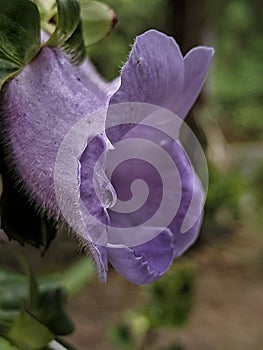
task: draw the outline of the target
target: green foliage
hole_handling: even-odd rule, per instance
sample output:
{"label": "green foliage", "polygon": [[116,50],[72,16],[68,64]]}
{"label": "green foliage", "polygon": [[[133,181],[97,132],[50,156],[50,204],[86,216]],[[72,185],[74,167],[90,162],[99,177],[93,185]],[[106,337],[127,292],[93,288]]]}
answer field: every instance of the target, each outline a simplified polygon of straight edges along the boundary
{"label": "green foliage", "polygon": [[[72,323],[65,311],[65,307],[69,296],[76,292],[82,287],[84,283],[94,277],[94,271],[88,258],[82,259],[72,266],[62,274],[47,276],[36,280],[25,260],[15,252],[15,254],[27,275],[18,274],[2,269],[0,271],[0,345],[3,337],[13,345],[18,346],[20,350],[30,350],[41,349],[46,346],[51,340],[55,340],[62,344],[65,342],[56,336],[67,335],[73,332],[74,328]],[[71,346],[65,343],[66,349],[74,349]],[[8,343],[4,342],[6,346],[8,350]]]}
{"label": "green foliage", "polygon": [[[10,0],[8,1],[0,0],[0,80],[0,88],[12,72],[13,73],[28,63],[37,55],[41,48],[40,37],[40,20],[43,29],[51,35],[46,45],[57,46],[61,46],[70,56],[72,63],[77,64],[81,63],[85,58],[87,46],[101,39],[110,32],[116,21],[115,13],[106,5],[96,1],[82,0],[83,9],[81,10],[79,0],[56,0],[57,7],[54,0],[45,1],[39,0],[32,1],[28,0]],[[12,62],[11,66],[8,62]]]}
{"label": "green foliage", "polygon": [[112,79],[119,75],[120,66],[125,61],[130,50],[130,46],[133,42],[135,37],[148,29],[152,28],[161,29],[165,22],[164,1],[162,0],[144,0],[143,3],[139,0],[107,0],[107,4],[115,10],[116,10],[118,17],[118,22],[112,34],[99,43],[89,48],[88,52],[90,56],[98,66],[99,70],[106,79]]}
{"label": "green foliage", "polygon": [[147,317],[152,328],[161,327],[182,327],[187,320],[192,307],[192,302],[194,283],[194,273],[192,265],[180,264],[175,264],[166,275],[156,282],[149,286],[151,298],[150,302],[145,310],[145,314]]}
{"label": "green foliage", "polygon": [[14,320],[10,329],[6,335],[7,339],[12,343],[10,344],[16,345],[21,350],[30,350],[41,349],[54,339],[54,335],[50,332],[46,326],[42,324],[39,320],[31,315],[22,304],[20,313]]}
{"label": "green foliage", "polygon": [[12,346],[7,340],[1,337],[0,338],[0,349],[3,350],[18,350],[17,348]]}
{"label": "green foliage", "polygon": [[12,62],[1,59],[0,60],[0,82],[9,75],[11,74],[18,69],[17,65],[16,65],[13,63]]}
{"label": "green foliage", "polygon": [[30,61],[40,50],[40,19],[38,10],[35,4],[34,4],[29,0],[8,0],[10,1],[0,0],[0,34],[1,32],[0,41],[0,58],[10,61],[20,66],[22,66]]}
{"label": "green foliage", "polygon": [[244,140],[248,138],[251,140],[261,139],[263,134],[262,102],[263,90],[262,85],[263,61],[262,38],[263,25],[262,22],[262,5],[256,0],[237,0],[225,1],[211,3],[210,11],[211,21],[211,25],[215,31],[216,52],[215,59],[214,75],[215,79],[214,88],[215,103],[223,106],[216,117],[220,120],[228,137],[232,139]]}
{"label": "green foliage", "polygon": [[223,208],[228,211],[231,211],[232,215],[231,219],[238,218],[238,204],[241,194],[242,196],[245,181],[243,176],[240,172],[233,170],[227,173],[223,173],[211,167],[210,167],[209,171],[210,179],[209,190],[207,195],[206,210],[207,215],[214,215],[219,208]]}
{"label": "green foliage", "polygon": [[246,181],[243,175],[239,170],[233,169],[226,173],[224,173],[210,166],[209,171],[209,187],[205,207],[205,212],[203,226],[202,225],[201,241],[213,240],[229,233],[234,229],[234,226],[240,218],[240,210],[239,206],[240,200],[244,193],[244,189],[246,186]]}
{"label": "green foliage", "polygon": [[114,12],[110,7],[103,3],[97,1],[93,1],[81,0],[81,15],[83,30],[83,35],[86,47],[100,40],[110,33],[117,20],[116,16]]}
{"label": "green foliage", "polygon": [[40,19],[38,10],[35,4],[34,4],[29,0],[0,0],[0,78],[0,89],[10,74],[16,71],[32,60],[36,56],[40,49]]}
{"label": "green foliage", "polygon": [[159,280],[146,287],[148,294],[148,303],[137,310],[130,310],[124,315],[123,322],[110,330],[109,335],[109,339],[123,349],[128,350],[134,350],[144,348],[144,346],[152,336],[155,330],[163,327],[172,328],[176,328],[184,326],[187,320],[193,304],[194,280],[194,269],[192,265],[188,263],[177,263]]}
{"label": "green foliage", "polygon": [[56,0],[57,5],[56,26],[55,26],[50,23],[55,16],[56,12],[54,14],[54,6],[49,6],[44,9],[42,1],[38,1],[40,8],[42,8],[42,18],[43,28],[52,34],[46,45],[57,46],[61,46],[69,55],[72,63],[77,64],[81,63],[84,59],[86,54],[86,47],[100,40],[108,34],[109,34],[115,24],[116,16],[112,9],[101,2],[88,0],[73,0]]}
{"label": "green foliage", "polygon": [[79,23],[80,19],[80,5],[78,0],[56,0],[57,6],[57,23],[56,28],[54,32],[51,36],[46,45],[56,46],[60,46],[70,38],[76,29]]}
{"label": "green foliage", "polygon": [[112,328],[108,334],[108,337],[111,342],[126,350],[134,350],[135,348],[134,340],[129,326],[125,324],[122,324],[113,328]]}
{"label": "green foliage", "polygon": [[52,23],[52,19],[56,14],[56,0],[33,0],[33,1],[38,7],[40,13],[41,23],[41,28],[48,33],[53,33],[55,29],[54,23],[53,25]]}

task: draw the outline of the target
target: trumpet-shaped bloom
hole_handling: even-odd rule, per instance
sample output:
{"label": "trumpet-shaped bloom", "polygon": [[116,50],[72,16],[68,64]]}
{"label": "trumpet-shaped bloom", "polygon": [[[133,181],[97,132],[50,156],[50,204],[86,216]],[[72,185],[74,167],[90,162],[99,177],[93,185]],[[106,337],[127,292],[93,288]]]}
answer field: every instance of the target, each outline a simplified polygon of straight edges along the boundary
{"label": "trumpet-shaped bloom", "polygon": [[[184,58],[175,40],[153,29],[137,37],[128,59],[121,72],[121,79],[110,83],[103,82],[88,61],[77,67],[72,65],[61,49],[44,46],[36,58],[30,63],[15,77],[6,84],[1,94],[1,103],[4,116],[4,132],[5,142],[16,177],[35,204],[57,219],[63,219],[55,188],[54,176],[58,152],[66,135],[84,116],[91,115],[97,110],[124,103],[142,103],[160,106],[174,113],[184,119],[200,92],[205,80],[213,53],[213,49],[205,47],[194,48]],[[140,284],[149,283],[159,278],[167,271],[173,260],[185,252],[196,240],[202,220],[203,190],[195,173],[180,144],[163,132],[139,125],[129,128],[130,122],[123,127],[123,122],[127,122],[123,116],[119,126],[110,127],[112,119],[117,117],[108,112],[105,124],[105,134],[94,134],[91,142],[86,145],[78,160],[78,195],[85,207],[97,220],[106,225],[105,230],[111,227],[127,228],[138,225],[142,236],[151,231],[153,238],[133,246],[122,244],[109,245],[91,241],[89,236],[94,227],[86,220],[86,233],[81,233],[81,238],[96,264],[100,277],[106,280],[108,260],[119,273],[132,282]],[[172,219],[166,227],[143,226],[143,222],[151,216],[158,208],[158,199],[162,194],[162,180],[154,168],[138,159],[125,162],[112,173],[110,184],[102,180],[103,187],[94,185],[94,170],[102,153],[109,148],[109,143],[113,145],[128,138],[132,139],[143,138],[163,147],[176,166],[181,182],[182,194],[178,200],[178,207]],[[140,178],[149,184],[149,194],[146,205],[141,210],[127,214],[116,212],[102,199],[107,190],[117,200],[128,201],[131,195],[129,187],[134,180]],[[198,217],[187,231],[181,235],[180,230],[193,197],[197,198]],[[106,157],[100,159],[101,169],[95,170],[104,176],[114,159],[110,152],[106,153]],[[165,177],[172,180],[175,175],[172,168],[164,167]],[[151,145],[144,150],[152,154]],[[81,217],[86,212],[80,208]],[[72,185],[68,182],[68,192]]]}

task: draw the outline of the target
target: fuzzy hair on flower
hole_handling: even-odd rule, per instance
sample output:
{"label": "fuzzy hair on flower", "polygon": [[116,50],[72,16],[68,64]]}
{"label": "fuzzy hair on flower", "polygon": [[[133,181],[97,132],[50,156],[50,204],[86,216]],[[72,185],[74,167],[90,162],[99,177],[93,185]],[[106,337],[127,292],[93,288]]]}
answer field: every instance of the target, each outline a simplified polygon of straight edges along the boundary
{"label": "fuzzy hair on flower", "polygon": [[[111,112],[117,106],[139,104],[157,106],[168,111],[183,120],[186,116],[199,94],[205,81],[214,51],[212,48],[200,46],[194,48],[183,57],[179,47],[174,39],[156,30],[149,30],[136,38],[127,61],[121,71],[120,79],[110,83],[105,82],[97,73],[87,58],[78,65],[74,64],[63,48],[53,44],[50,39],[39,50],[17,73],[4,84],[1,93],[1,135],[5,148],[7,163],[21,188],[37,209],[58,221],[66,222],[56,189],[55,177],[58,155],[66,136],[85,117],[89,116],[89,131],[80,153],[76,159],[76,174],[70,173],[69,168],[64,171],[62,176],[66,183],[63,188],[62,197],[68,198],[68,202],[64,202],[65,210],[70,207],[75,198],[82,201],[77,209],[86,229],[76,233],[93,259],[101,279],[106,280],[109,261],[117,272],[133,283],[140,284],[151,283],[159,278],[168,270],[174,259],[182,255],[197,239],[202,220],[202,209],[204,202],[204,193],[201,183],[183,149],[181,144],[162,131],[147,127],[140,121],[134,121],[134,126],[130,127],[131,121],[125,113],[120,116]],[[167,165],[162,165],[165,178],[172,182],[179,176],[182,190],[179,198],[169,197],[170,202],[178,201],[177,209],[166,227],[143,225],[146,220],[158,210],[159,200],[162,196],[162,180],[152,165],[144,162],[140,159],[133,158],[117,167],[112,173],[109,169],[123,149],[116,144],[129,140],[146,139],[144,151],[151,156],[155,151],[150,142],[162,147],[176,166],[177,174]],[[112,226],[125,230],[138,226],[137,234],[142,237],[150,232],[151,239],[142,240],[141,244],[131,245],[116,241],[112,244],[91,240],[92,232],[97,229],[85,215],[87,211],[104,226],[106,238],[110,236]],[[149,185],[149,194],[147,200],[141,209],[127,214],[113,210],[118,203],[128,201],[131,196],[131,185],[135,179],[143,179]],[[192,198],[196,199],[195,207],[198,213],[192,225],[182,235],[181,228],[191,204]],[[108,111],[103,119],[92,117],[100,110]],[[72,150],[83,135],[75,135],[71,144]],[[103,199],[109,192],[112,197],[110,205]],[[103,133],[96,133],[98,123],[104,127]],[[94,183],[94,172],[99,181]],[[136,143],[132,143],[130,149],[136,148]],[[69,179],[74,175],[73,182]],[[73,220],[78,220],[77,215]]]}

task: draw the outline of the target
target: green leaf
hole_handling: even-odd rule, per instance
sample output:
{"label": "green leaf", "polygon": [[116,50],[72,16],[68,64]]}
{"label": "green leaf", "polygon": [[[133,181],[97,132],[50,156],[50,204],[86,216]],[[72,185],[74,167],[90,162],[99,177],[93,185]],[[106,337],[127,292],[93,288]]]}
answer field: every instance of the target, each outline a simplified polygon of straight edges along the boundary
{"label": "green leaf", "polygon": [[40,49],[40,16],[36,5],[31,0],[0,0],[0,58],[10,61],[19,66],[23,66],[34,58]]}
{"label": "green leaf", "polygon": [[[37,306],[38,302],[38,293],[39,295],[38,285],[36,279],[30,266],[25,256],[12,248],[13,247],[8,247],[9,252],[16,258],[23,270],[28,279],[28,301],[30,309],[34,309]],[[16,280],[21,281],[19,278]]]}
{"label": "green leaf", "polygon": [[85,45],[88,46],[100,40],[110,33],[117,21],[117,16],[111,8],[105,4],[97,1],[81,0],[81,17],[83,25],[83,33]]}
{"label": "green leaf", "polygon": [[21,298],[26,298],[28,294],[27,280],[26,276],[19,275],[12,272],[1,269],[0,272],[0,310],[7,311],[15,311],[19,310],[19,303]]}
{"label": "green leaf", "polygon": [[80,20],[80,5],[78,0],[57,0],[57,24],[56,28],[54,32],[51,36],[46,45],[56,46],[60,46],[64,44],[72,35],[78,27]]}
{"label": "green leaf", "polygon": [[67,315],[65,311],[65,306],[68,299],[68,295],[60,282],[58,277],[54,282],[53,278],[48,278],[42,279],[39,285],[40,290],[38,307],[33,310],[34,315],[51,330],[53,334],[60,335],[66,335],[71,334],[74,330],[74,326],[71,320]]}
{"label": "green leaf", "polygon": [[18,346],[20,350],[31,350],[41,349],[45,346],[47,346],[49,342],[53,340],[55,337],[48,329],[46,326],[41,323],[22,306],[21,314],[16,318],[10,330],[7,335],[8,340],[14,345]]}
{"label": "green leaf", "polygon": [[25,270],[28,276],[24,276],[0,268],[0,335],[5,336],[20,311],[21,300],[25,301],[28,311],[49,329],[53,334],[60,335],[66,335],[72,333],[74,329],[73,323],[64,310],[68,298],[66,290],[60,281],[60,276],[57,275],[53,276],[53,275],[40,279],[38,285],[31,272],[24,267]]}
{"label": "green leaf", "polygon": [[5,339],[1,337],[0,338],[0,349],[3,350],[18,350],[18,349],[14,347]]}

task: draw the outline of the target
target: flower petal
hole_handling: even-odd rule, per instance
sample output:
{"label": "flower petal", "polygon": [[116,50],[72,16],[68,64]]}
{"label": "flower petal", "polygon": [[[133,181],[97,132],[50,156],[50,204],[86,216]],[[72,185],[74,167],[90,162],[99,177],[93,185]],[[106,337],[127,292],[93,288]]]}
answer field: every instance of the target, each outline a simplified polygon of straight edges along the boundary
{"label": "flower petal", "polygon": [[[170,224],[169,227],[174,236],[174,243],[175,245],[174,256],[177,257],[181,256],[197,239],[202,221],[203,208],[205,199],[204,191],[201,182],[190,164],[188,159],[183,155],[180,148],[177,143],[173,143],[173,158],[176,159],[177,167],[180,174],[182,189],[182,198],[177,212],[173,220]],[[185,233],[184,226],[185,222],[188,228]]]}
{"label": "flower petal", "polygon": [[[194,242],[197,239],[202,219],[202,214],[204,202],[204,192],[201,183],[192,166],[180,142],[174,140],[168,135],[157,129],[140,124],[124,135],[124,140],[129,140],[127,146],[123,143],[116,145],[114,151],[109,153],[107,160],[109,164],[107,170],[111,164],[116,164],[115,158],[120,160],[122,153],[129,154],[131,158],[121,164],[112,172],[111,181],[118,195],[118,200],[125,201],[120,205],[125,205],[125,202],[133,199],[134,203],[140,203],[143,196],[143,188],[136,194],[131,192],[131,185],[137,179],[143,180],[147,185],[149,193],[141,206],[134,211],[130,209],[126,212],[119,212],[114,206],[108,211],[110,216],[112,226],[125,229],[126,227],[125,235],[129,230],[126,228],[142,225],[148,221],[153,215],[157,215],[159,224],[163,227],[168,226],[174,237],[174,258],[182,255]],[[139,244],[137,240],[137,232],[131,233],[131,238],[122,235],[116,229],[116,239],[109,229],[109,234],[110,242],[117,244],[117,240],[122,244],[133,245],[126,243],[128,238],[130,242],[137,242],[134,246]],[[135,155],[138,149],[143,149],[143,159],[149,161],[147,162],[135,158],[133,154],[135,149]],[[150,237],[144,232],[140,231],[139,239],[143,242],[145,237]],[[157,174],[156,169],[152,167],[156,160],[156,165],[160,163]],[[141,140],[148,140],[152,142],[143,143],[138,141]],[[169,157],[167,162],[165,158],[164,150]],[[162,147],[162,153],[158,148]]]}
{"label": "flower petal", "polygon": [[155,30],[150,30],[145,33],[137,37],[135,43],[128,60],[124,66],[121,73],[121,87],[112,97],[110,103],[112,104],[124,102],[142,102],[161,106],[173,111],[176,102],[183,88],[184,70],[183,58],[180,49],[174,39],[163,34]]}
{"label": "flower petal", "polygon": [[4,120],[5,126],[6,142],[17,171],[24,186],[42,208],[49,210],[51,214],[57,216],[58,212],[55,195],[53,178],[56,156],[64,138],[68,132],[77,122],[97,109],[106,106],[108,99],[104,93],[91,81],[85,81],[85,85],[80,79],[81,72],[76,67],[72,66],[63,52],[59,49],[44,47],[38,56],[13,79],[6,85],[2,93],[2,109],[5,116]]}
{"label": "flower petal", "polygon": [[[173,260],[173,253],[174,249],[173,242],[173,237],[169,229],[166,229],[155,238],[147,243],[132,248],[126,247],[107,248],[109,261],[119,274],[120,274],[128,280],[136,284],[145,284],[150,283],[160,278],[169,268]],[[152,230],[155,228],[148,228]]]}
{"label": "flower petal", "polygon": [[191,108],[200,93],[206,78],[212,58],[214,54],[214,49],[206,47],[196,47],[187,53],[187,54],[184,58],[184,69],[185,73],[183,89],[182,93],[180,97],[176,102],[174,112],[182,118],[186,118],[185,117]]}
{"label": "flower petal", "polygon": [[[58,155],[65,138],[77,123],[82,121],[95,110],[107,107],[108,97],[86,75],[83,79],[81,69],[71,65],[66,55],[59,49],[44,46],[40,54],[14,78],[7,83],[1,93],[1,111],[4,115],[3,122],[4,126],[6,151],[9,158],[9,165],[15,173],[17,179],[38,209],[47,211],[50,216],[64,221],[56,196],[55,183],[55,171]],[[106,264],[101,250],[89,241],[89,232],[83,232],[82,238],[94,259],[102,278],[105,279]],[[77,162],[76,158],[76,187],[73,181],[66,188],[64,207],[72,206],[72,199],[78,196]],[[70,165],[64,157],[62,164],[61,178],[65,180],[75,166],[75,163]],[[68,146],[69,153],[76,157],[75,152],[80,136],[78,135]],[[93,128],[92,119],[86,127]]]}
{"label": "flower petal", "polygon": [[80,201],[82,201],[82,216],[88,230],[93,242],[96,244],[106,246],[108,242],[108,234],[107,227],[110,223],[109,216],[106,209],[107,205],[111,204],[106,202],[109,202],[115,198],[115,192],[105,173],[105,151],[107,148],[105,141],[99,134],[90,139],[80,158],[80,168],[79,172],[80,182]]}

